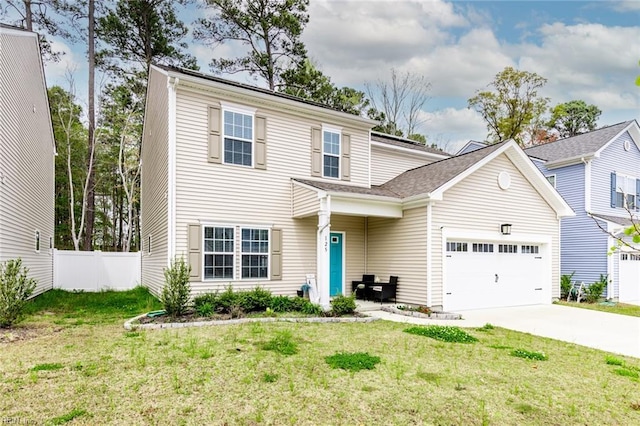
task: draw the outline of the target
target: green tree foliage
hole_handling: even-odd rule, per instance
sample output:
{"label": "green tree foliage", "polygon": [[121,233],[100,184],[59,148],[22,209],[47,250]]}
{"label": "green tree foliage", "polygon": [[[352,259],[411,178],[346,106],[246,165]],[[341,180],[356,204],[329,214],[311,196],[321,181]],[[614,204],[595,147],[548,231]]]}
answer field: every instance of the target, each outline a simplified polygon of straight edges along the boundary
{"label": "green tree foliage", "polygon": [[177,17],[175,4],[185,4],[184,0],[179,1],[165,0],[118,0],[113,8],[108,8],[97,23],[97,32],[100,39],[107,47],[100,52],[100,60],[110,69],[118,73],[125,71],[132,73],[138,71],[145,72],[142,80],[146,79],[146,71],[153,62],[193,69],[197,69],[196,58],[186,52],[188,46],[184,40],[188,32],[186,25]]}
{"label": "green tree foliage", "polygon": [[173,317],[179,316],[185,313],[189,302],[190,290],[189,275],[192,268],[184,262],[184,258],[180,257],[171,261],[170,267],[164,269],[165,282],[161,296],[161,301],[167,314]]}
{"label": "green tree foliage", "polygon": [[[55,159],[55,247],[59,249],[74,249],[71,220],[76,220],[76,229],[78,226],[82,208],[82,185],[86,176],[84,161],[87,151],[87,130],[81,121],[82,109],[77,103],[74,95],[58,86],[48,89],[49,102],[54,135],[58,154]],[[74,211],[72,216],[71,211],[72,204]],[[74,185],[70,190],[70,183]]]}
{"label": "green tree foliage", "polygon": [[537,90],[544,86],[547,80],[535,73],[517,70],[511,67],[507,67],[496,75],[494,81],[489,84],[492,90],[478,91],[475,96],[468,100],[469,107],[475,109],[487,123],[488,139],[494,143],[509,139],[513,139],[523,146],[526,142],[525,132],[530,124],[537,121],[546,112],[549,99],[539,95]]}
{"label": "green tree foliage", "polygon": [[297,67],[288,69],[281,74],[282,85],[280,91],[300,98],[314,101],[351,114],[361,115],[366,112],[369,105],[369,101],[363,92],[347,87],[339,88],[307,59],[299,63]]}
{"label": "green tree foliage", "polygon": [[556,130],[561,138],[565,138],[588,132],[595,129],[597,120],[602,112],[596,105],[587,105],[583,100],[573,100],[568,102],[557,105],[551,109],[551,117],[548,123],[548,127]]}
{"label": "green tree foliage", "polygon": [[196,20],[195,38],[211,46],[215,46],[227,42],[236,42],[246,47],[248,51],[246,55],[238,58],[215,58],[209,63],[213,72],[229,73],[248,72],[251,76],[263,78],[270,90],[274,91],[278,87],[281,74],[289,68],[295,68],[306,56],[306,49],[300,38],[303,30],[309,19],[307,11],[309,0],[206,0],[207,9],[213,12],[213,16]]}

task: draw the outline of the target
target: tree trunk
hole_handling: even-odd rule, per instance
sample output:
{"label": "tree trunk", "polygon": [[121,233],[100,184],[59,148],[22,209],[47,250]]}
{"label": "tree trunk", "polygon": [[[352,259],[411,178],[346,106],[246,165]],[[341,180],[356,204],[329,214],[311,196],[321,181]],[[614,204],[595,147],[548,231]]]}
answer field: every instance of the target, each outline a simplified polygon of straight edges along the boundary
{"label": "tree trunk", "polygon": [[31,1],[32,0],[24,0],[25,8],[25,21],[26,29],[29,31],[33,31],[33,18],[31,6],[32,6]]}
{"label": "tree trunk", "polygon": [[94,0],[89,0],[88,5],[88,67],[89,71],[88,82],[88,116],[89,120],[88,127],[88,139],[89,145],[87,162],[88,174],[88,185],[87,204],[86,208],[87,218],[84,240],[84,251],[91,251],[92,247],[95,217],[95,168],[93,167],[95,147],[95,47],[95,15],[94,17],[95,7]]}

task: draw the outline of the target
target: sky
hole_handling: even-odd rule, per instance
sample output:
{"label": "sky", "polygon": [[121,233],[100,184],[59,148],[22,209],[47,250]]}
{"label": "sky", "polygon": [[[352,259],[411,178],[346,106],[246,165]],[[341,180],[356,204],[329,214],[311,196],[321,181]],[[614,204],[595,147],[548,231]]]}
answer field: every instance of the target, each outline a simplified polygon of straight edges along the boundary
{"label": "sky", "polygon": [[[470,139],[483,140],[487,137],[486,125],[478,113],[467,107],[467,100],[479,90],[484,90],[497,74],[508,66],[536,73],[549,80],[540,93],[550,99],[551,106],[578,98],[603,110],[597,126],[605,126],[632,119],[640,120],[640,88],[633,83],[640,70],[640,0],[618,1],[455,1],[433,0],[409,1],[311,0],[309,11],[310,19],[302,38],[313,61],[337,85],[364,89],[365,82],[388,79],[391,68],[424,76],[431,83],[430,98],[421,114],[422,123],[418,131],[426,135],[429,143],[436,143],[452,153]],[[67,69],[76,69],[79,97],[83,90],[86,70],[83,48],[54,39],[54,48],[67,52],[61,62],[46,64],[47,83],[68,86],[64,77]],[[231,44],[214,49],[198,44],[189,37],[190,50],[197,58],[202,72],[210,72],[208,64],[212,57],[235,56],[241,49]],[[194,18],[204,16],[205,10],[192,6],[180,15],[189,27]],[[242,75],[222,76],[256,85],[254,80]]]}

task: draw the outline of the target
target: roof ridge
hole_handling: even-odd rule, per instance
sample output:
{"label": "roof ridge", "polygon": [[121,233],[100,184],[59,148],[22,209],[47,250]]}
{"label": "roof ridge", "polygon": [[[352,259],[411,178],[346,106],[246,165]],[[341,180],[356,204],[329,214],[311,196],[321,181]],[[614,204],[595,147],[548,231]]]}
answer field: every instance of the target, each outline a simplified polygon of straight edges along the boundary
{"label": "roof ridge", "polygon": [[525,148],[525,151],[535,148],[543,146],[548,146],[559,142],[563,142],[573,138],[586,135],[591,134],[604,130],[623,124],[627,124],[633,122],[634,120],[625,121],[609,125],[583,133],[556,140],[554,141],[542,144],[534,145],[530,147]]}

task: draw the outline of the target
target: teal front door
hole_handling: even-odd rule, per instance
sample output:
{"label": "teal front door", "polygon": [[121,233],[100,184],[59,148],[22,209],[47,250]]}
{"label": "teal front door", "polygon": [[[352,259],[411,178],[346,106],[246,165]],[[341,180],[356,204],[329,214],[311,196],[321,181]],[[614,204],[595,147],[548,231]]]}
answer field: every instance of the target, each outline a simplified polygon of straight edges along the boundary
{"label": "teal front door", "polygon": [[340,233],[330,233],[330,296],[335,296],[343,293],[343,235]]}

